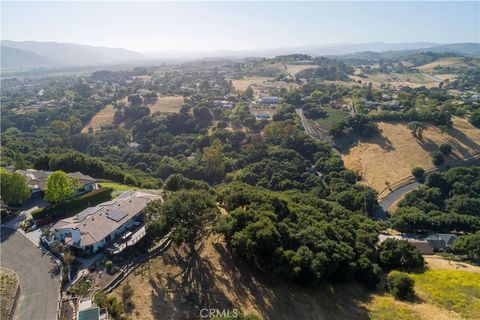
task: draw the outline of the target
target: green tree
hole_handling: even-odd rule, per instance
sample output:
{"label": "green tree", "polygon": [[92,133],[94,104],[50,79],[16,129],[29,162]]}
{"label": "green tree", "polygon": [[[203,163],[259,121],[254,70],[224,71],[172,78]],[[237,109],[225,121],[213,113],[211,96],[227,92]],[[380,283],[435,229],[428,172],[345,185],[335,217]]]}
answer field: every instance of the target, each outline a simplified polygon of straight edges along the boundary
{"label": "green tree", "polygon": [[450,155],[452,151],[452,146],[450,144],[446,143],[445,143],[441,145],[439,149],[440,149],[441,153],[446,156]]}
{"label": "green tree", "polygon": [[182,190],[175,193],[165,202],[161,208],[161,215],[164,216],[167,225],[171,227],[173,231],[173,238],[177,244],[186,243],[193,254],[197,241],[203,237],[209,230],[209,228],[218,214],[218,210],[215,204],[213,196],[208,192],[200,190]]}
{"label": "green tree", "polygon": [[396,299],[405,300],[414,297],[415,293],[414,292],[414,287],[415,283],[413,279],[407,274],[402,272],[396,271],[391,271],[387,278],[387,286],[390,292]]}
{"label": "green tree", "polygon": [[473,234],[460,236],[457,240],[453,243],[452,250],[455,254],[463,255],[467,255],[468,258],[472,260],[476,260],[480,259],[480,231]]}
{"label": "green tree", "polygon": [[27,184],[27,180],[26,177],[18,173],[13,173],[6,170],[0,167],[1,193],[1,197],[3,201],[7,204],[19,204],[29,198],[31,191]]}
{"label": "green tree", "polygon": [[14,165],[16,170],[23,170],[27,168],[27,165],[24,157],[23,154],[17,151],[14,155]]}
{"label": "green tree", "polygon": [[78,181],[69,177],[65,172],[60,170],[53,173],[49,176],[47,180],[47,184],[45,190],[45,199],[50,202],[57,203],[74,194],[79,185]]}
{"label": "green tree", "polygon": [[402,270],[410,270],[423,269],[424,265],[424,259],[420,252],[411,244],[404,240],[387,239],[381,243],[378,249],[378,261],[381,267],[387,270],[397,269]]}
{"label": "green tree", "polygon": [[141,96],[137,94],[133,95],[128,96],[128,102],[129,102],[131,106],[140,106],[142,104],[143,100]]}
{"label": "green tree", "polygon": [[445,160],[442,154],[443,153],[437,152],[433,152],[431,156],[432,156],[432,163],[436,166],[438,166],[444,163]]}
{"label": "green tree", "polygon": [[407,128],[409,129],[414,137],[418,139],[422,139],[423,137],[423,132],[426,128],[426,126],[422,123],[418,121],[412,121],[407,124]]}
{"label": "green tree", "polygon": [[412,174],[415,178],[419,179],[423,177],[425,173],[425,170],[421,167],[414,167],[412,170]]}
{"label": "green tree", "polygon": [[215,140],[210,147],[203,148],[203,159],[206,164],[206,176],[212,181],[218,181],[222,178],[224,174],[225,168],[224,158],[222,150],[222,145],[219,140]]}

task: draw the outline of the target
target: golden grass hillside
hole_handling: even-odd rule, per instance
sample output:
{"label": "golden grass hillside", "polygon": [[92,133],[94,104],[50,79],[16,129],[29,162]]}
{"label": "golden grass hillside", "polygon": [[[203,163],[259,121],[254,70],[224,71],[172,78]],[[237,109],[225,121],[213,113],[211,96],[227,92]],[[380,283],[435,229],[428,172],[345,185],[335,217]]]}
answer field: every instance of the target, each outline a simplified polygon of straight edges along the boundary
{"label": "golden grass hillside", "polygon": [[469,65],[464,62],[464,58],[462,57],[448,57],[446,58],[442,58],[427,64],[422,65],[416,68],[417,69],[423,72],[428,72],[430,73],[435,71],[434,68],[438,66],[445,67],[469,67]]}
{"label": "golden grass hillside", "polygon": [[108,125],[112,123],[114,118],[115,110],[112,104],[110,104],[106,106],[101,110],[94,116],[92,118],[88,124],[83,128],[81,132],[83,133],[87,133],[90,127],[92,128],[94,132],[100,130],[102,126]]}
{"label": "golden grass hillside", "polygon": [[[134,290],[133,301],[135,308],[128,316],[132,319],[144,320],[157,319],[197,319],[201,308],[229,309],[236,308],[243,313],[260,315],[262,319],[282,320],[301,319],[315,320],[346,319],[369,319],[368,311],[365,306],[370,302],[370,295],[360,284],[350,283],[334,285],[326,285],[319,289],[297,286],[283,282],[275,282],[267,275],[260,274],[239,258],[232,256],[219,236],[211,236],[205,243],[188,271],[184,274],[187,265],[184,250],[171,246],[163,256],[150,260],[150,269],[146,263],[127,279]],[[121,298],[122,285],[113,292]]]}
{"label": "golden grass hillside", "polygon": [[184,102],[184,98],[181,96],[160,96],[154,104],[152,104],[148,105],[149,109],[152,114],[156,112],[175,113],[179,113],[180,109]]}
{"label": "golden grass hillside", "polygon": [[231,80],[234,88],[235,88],[235,90],[245,91],[247,88],[253,84],[261,84],[267,82],[267,81],[273,79],[270,77],[263,77],[258,76],[254,77],[248,77],[241,79],[228,79],[226,80]]}
{"label": "golden grass hillside", "polygon": [[439,146],[443,143],[450,143],[453,147],[453,153],[446,159],[447,163],[473,155],[480,152],[480,129],[473,127],[467,120],[457,117],[453,117],[453,126],[444,133],[438,128],[431,126],[423,132],[423,139],[419,140],[413,137],[405,122],[380,122],[379,126],[382,131],[381,135],[361,142],[343,155],[343,159],[347,168],[359,172],[367,183],[378,191],[385,189],[389,184],[391,185],[403,179],[411,176],[411,169],[417,166],[427,169],[433,167],[430,154],[439,150]]}
{"label": "golden grass hillside", "polygon": [[302,71],[308,69],[317,68],[318,66],[310,64],[301,65],[299,64],[289,64],[291,65],[286,65],[286,69],[289,74],[293,76]]}

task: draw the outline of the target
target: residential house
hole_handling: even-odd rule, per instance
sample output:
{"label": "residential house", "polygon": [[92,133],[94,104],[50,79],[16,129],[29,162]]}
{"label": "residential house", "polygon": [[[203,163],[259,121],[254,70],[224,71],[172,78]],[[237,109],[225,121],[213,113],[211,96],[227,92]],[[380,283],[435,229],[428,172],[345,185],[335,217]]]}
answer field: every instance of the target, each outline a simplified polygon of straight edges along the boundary
{"label": "residential house", "polygon": [[126,191],[114,200],[102,203],[94,207],[88,208],[72,217],[61,220],[54,224],[51,229],[54,233],[57,240],[62,241],[66,245],[72,247],[74,251],[89,254],[95,253],[104,248],[110,245],[108,252],[115,254],[121,251],[127,247],[136,243],[145,235],[145,228],[143,222],[143,212],[147,204],[153,200],[160,199],[160,196],[136,191]]}
{"label": "residential house", "polygon": [[279,103],[281,99],[281,98],[274,96],[268,96],[262,95],[264,96],[260,96],[256,101],[257,104],[266,105],[275,105]]}
{"label": "residential house", "polygon": [[[53,172],[49,171],[38,170],[30,169],[25,170],[17,170],[17,172],[23,175],[27,178],[27,185],[32,189],[32,194],[38,193],[44,191],[46,187],[48,178]],[[79,172],[72,173],[68,173],[67,175],[72,178],[76,179],[80,183],[81,187],[77,191],[77,195],[97,189],[98,189],[97,181],[93,178],[87,175],[85,175]]]}
{"label": "residential house", "polygon": [[379,237],[379,244],[387,239],[392,239],[403,240],[407,241],[416,247],[422,254],[429,255],[433,254],[436,252],[442,252],[446,250],[451,247],[453,243],[457,238],[457,236],[453,234],[437,234],[434,233],[426,235],[411,234],[391,235],[385,235],[381,234]]}

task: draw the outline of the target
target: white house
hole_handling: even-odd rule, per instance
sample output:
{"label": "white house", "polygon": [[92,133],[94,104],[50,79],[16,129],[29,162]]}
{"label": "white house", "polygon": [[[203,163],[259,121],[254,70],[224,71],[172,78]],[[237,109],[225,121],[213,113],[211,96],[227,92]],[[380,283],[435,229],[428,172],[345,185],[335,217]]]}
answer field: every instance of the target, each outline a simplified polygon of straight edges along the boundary
{"label": "white house", "polygon": [[153,200],[162,198],[160,196],[136,191],[126,191],[114,200],[102,203],[94,207],[88,208],[72,217],[61,220],[54,224],[52,228],[56,239],[63,242],[67,245],[87,253],[94,253],[105,247],[109,243],[117,239],[129,240],[128,238],[136,234],[135,242],[145,235],[144,228],[140,233],[136,233],[139,228],[143,227],[142,218],[143,211],[148,203]]}

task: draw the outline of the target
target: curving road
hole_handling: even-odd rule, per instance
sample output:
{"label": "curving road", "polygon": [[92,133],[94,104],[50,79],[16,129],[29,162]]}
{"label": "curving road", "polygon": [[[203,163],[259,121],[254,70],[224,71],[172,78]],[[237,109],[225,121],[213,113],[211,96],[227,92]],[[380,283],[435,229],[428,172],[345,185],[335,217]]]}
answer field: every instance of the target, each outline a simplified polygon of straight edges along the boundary
{"label": "curving road", "polygon": [[[422,184],[418,181],[414,181],[403,186],[388,194],[384,199],[379,202],[380,208],[373,214],[373,218],[377,220],[388,220],[388,208],[397,200],[402,196],[418,187]],[[478,154],[469,158],[460,160],[456,163],[449,165],[451,166],[444,165],[440,166],[436,171],[445,171],[451,168],[458,167],[476,166],[480,165],[480,158],[478,158]]]}
{"label": "curving road", "polygon": [[418,187],[421,183],[415,181],[403,186],[388,194],[383,200],[379,202],[379,209],[373,214],[373,218],[377,220],[386,220],[388,217],[388,208],[397,200],[402,196]]}
{"label": "curving road", "polygon": [[56,313],[58,294],[60,285],[57,266],[53,260],[39,248],[35,247],[32,242],[19,232],[7,227],[1,227],[1,265],[16,272],[20,280],[20,295],[14,317],[15,320],[52,320],[56,319]]}

